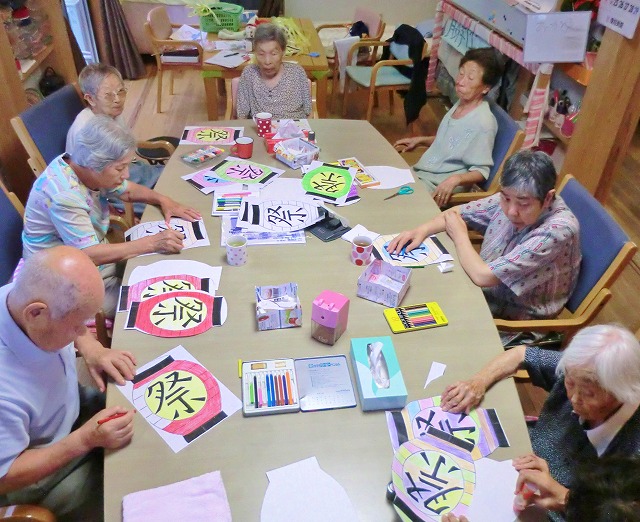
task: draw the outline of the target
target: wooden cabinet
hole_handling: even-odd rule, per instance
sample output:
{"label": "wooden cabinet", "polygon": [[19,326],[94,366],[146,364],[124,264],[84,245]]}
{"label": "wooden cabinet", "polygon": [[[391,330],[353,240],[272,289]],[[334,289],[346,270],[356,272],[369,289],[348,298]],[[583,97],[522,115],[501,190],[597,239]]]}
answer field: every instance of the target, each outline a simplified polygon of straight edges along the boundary
{"label": "wooden cabinet", "polygon": [[[35,63],[21,74],[17,67],[7,33],[4,26],[0,32],[0,85],[4,86],[0,90],[0,168],[5,182],[18,196],[21,200],[25,201],[33,181],[33,175],[27,163],[27,156],[10,123],[11,118],[25,110],[28,106],[25,86],[35,84],[46,67],[50,66],[69,83],[77,80],[77,76],[60,0],[40,0],[41,9],[45,11],[48,17],[52,39],[49,45],[34,57]],[[53,132],[55,132],[55,122],[51,122]]]}

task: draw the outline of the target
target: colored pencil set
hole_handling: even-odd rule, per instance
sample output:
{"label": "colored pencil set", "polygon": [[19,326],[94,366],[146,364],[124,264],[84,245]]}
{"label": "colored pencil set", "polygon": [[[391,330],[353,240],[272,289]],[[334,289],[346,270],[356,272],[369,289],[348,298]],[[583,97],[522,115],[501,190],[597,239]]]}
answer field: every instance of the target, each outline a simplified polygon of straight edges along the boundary
{"label": "colored pencil set", "polygon": [[395,333],[403,333],[408,331],[417,330],[441,326],[448,324],[448,320],[436,302],[424,303],[409,306],[385,309],[383,313],[391,329]]}
{"label": "colored pencil set", "polygon": [[296,379],[293,359],[274,360],[242,362],[242,371],[243,411],[245,416],[264,415],[279,413],[296,412],[300,409],[296,384]]}

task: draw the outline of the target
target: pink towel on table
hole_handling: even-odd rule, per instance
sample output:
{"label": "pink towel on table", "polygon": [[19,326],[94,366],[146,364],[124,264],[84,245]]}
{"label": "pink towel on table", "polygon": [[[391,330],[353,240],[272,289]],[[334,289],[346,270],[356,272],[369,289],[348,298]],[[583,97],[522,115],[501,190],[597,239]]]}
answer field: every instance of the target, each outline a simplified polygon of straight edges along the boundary
{"label": "pink towel on table", "polygon": [[232,517],[220,471],[210,473],[172,484],[138,492],[127,495],[123,498],[123,522],[174,522],[178,520],[188,520],[226,522],[231,522]]}

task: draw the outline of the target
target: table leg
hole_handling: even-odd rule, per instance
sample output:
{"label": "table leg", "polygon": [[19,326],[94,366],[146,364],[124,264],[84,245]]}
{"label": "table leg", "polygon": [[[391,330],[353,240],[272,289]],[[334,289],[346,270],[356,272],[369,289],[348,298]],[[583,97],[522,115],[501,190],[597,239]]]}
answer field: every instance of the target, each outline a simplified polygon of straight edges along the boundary
{"label": "table leg", "polygon": [[214,121],[218,120],[218,97],[217,80],[221,75],[214,72],[208,72],[206,71],[202,73],[205,91],[208,118],[210,121]]}
{"label": "table leg", "polygon": [[329,70],[326,71],[313,71],[312,74],[316,82],[317,86],[317,104],[318,114],[319,118],[327,118],[327,102],[328,78]]}

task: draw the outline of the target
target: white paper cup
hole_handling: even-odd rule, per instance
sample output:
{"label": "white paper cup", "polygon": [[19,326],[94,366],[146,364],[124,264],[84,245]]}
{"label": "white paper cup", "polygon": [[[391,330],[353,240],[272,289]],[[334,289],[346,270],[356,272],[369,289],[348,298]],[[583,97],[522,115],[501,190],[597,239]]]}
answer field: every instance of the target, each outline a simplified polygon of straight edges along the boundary
{"label": "white paper cup", "polygon": [[246,264],[247,260],[247,241],[245,237],[241,235],[233,235],[227,238],[226,245],[227,261],[230,266],[241,266]]}

